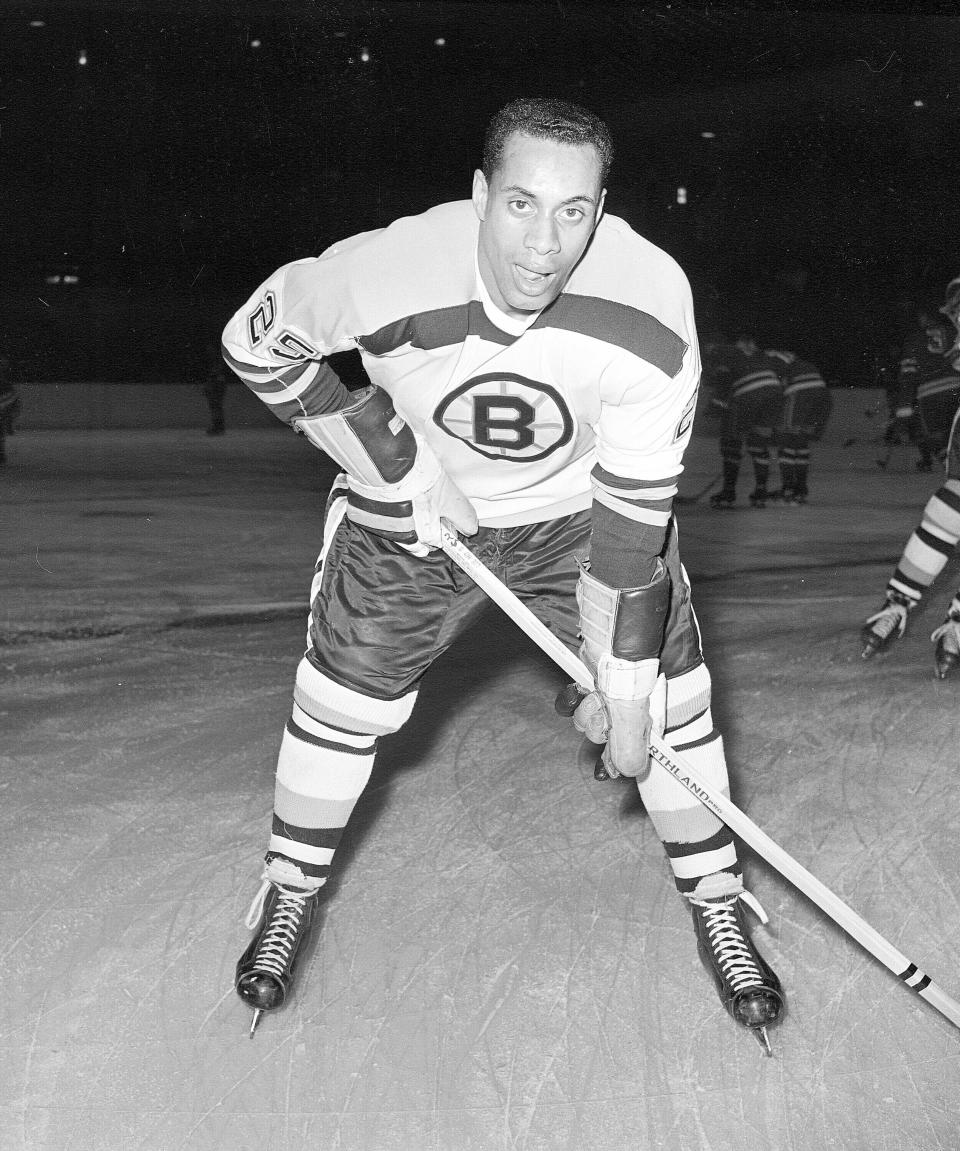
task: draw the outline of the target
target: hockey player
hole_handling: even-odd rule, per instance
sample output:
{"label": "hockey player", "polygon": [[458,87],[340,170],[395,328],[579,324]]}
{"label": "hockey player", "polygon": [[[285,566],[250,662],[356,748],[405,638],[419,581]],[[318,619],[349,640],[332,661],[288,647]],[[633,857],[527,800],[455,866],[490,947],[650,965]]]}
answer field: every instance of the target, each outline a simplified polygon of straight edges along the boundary
{"label": "hockey player", "polygon": [[16,385],[16,375],[10,358],[5,355],[0,355],[0,466],[6,466],[6,437],[14,433],[16,421],[21,413],[21,401]]}
{"label": "hockey player", "polygon": [[783,406],[776,438],[781,488],[771,495],[786,504],[800,505],[807,502],[811,443],[821,437],[832,407],[830,394],[820,372],[813,364],[798,358],[795,353],[769,349],[765,355],[776,368],[782,384]]}
{"label": "hockey player", "polygon": [[[312,588],[309,646],[296,674],[293,709],[278,755],[273,826],[261,888],[247,921],[254,933],[236,968],[236,991],[258,1017],[284,1003],[345,823],[370,776],[379,737],[404,726],[429,666],[484,608],[484,595],[438,547],[441,520],[472,539],[472,547],[595,672],[599,689],[578,706],[573,722],[605,748],[608,773],[633,777],[666,851],[678,889],[691,908],[700,954],[730,1015],[763,1038],[784,1010],[780,983],[747,934],[743,908],[757,904],[744,890],[733,834],[665,771],[650,771],[648,740],[653,725],[720,789],[729,788],[722,742],[710,715],[711,684],[679,554],[671,506],[693,420],[700,369],[689,283],[672,259],[602,209],[612,146],[604,123],[565,100],[516,100],[501,110],[489,125],[470,200],[448,203],[336,244],[319,257],[286,264],[264,283],[225,328],[226,361],[271,408],[344,468],[329,500],[323,550]],[[330,371],[325,356],[355,347],[373,384],[351,396]]]}
{"label": "hockey player", "polygon": [[[925,327],[922,347],[912,338],[903,357],[908,377],[916,371],[916,402],[930,442],[945,450],[945,479],[925,505],[921,520],[908,539],[900,559],[887,585],[886,598],[882,608],[866,620],[861,635],[861,658],[868,659],[887,648],[905,633],[908,617],[945,566],[960,540],[960,408],[956,407],[960,388],[960,340],[957,333],[960,322],[960,276],[948,284],[945,303],[940,310],[948,322],[933,321]],[[941,680],[960,664],[960,590],[953,597],[943,623],[933,631],[935,673]],[[913,410],[906,395],[897,414],[907,419]],[[950,422],[943,421],[948,403],[952,406]]]}
{"label": "hockey player", "polygon": [[722,488],[710,498],[713,508],[731,508],[736,501],[736,487],[745,444],[753,465],[755,486],[748,499],[753,507],[763,508],[769,498],[767,487],[775,434],[779,423],[783,400],[783,391],[777,371],[761,350],[752,334],[741,334],[734,343],[717,345],[709,366],[708,382],[714,391],[712,403],[721,409],[720,450],[722,466]]}
{"label": "hockey player", "polygon": [[[900,355],[894,416],[895,426],[903,427],[910,441],[916,443],[920,452],[917,469],[921,471],[932,471],[934,457],[944,452],[954,413],[960,400],[960,366],[955,347],[957,331],[947,311],[949,303],[939,310],[945,318],[939,318],[934,308],[923,305],[917,310],[917,329],[906,338]],[[952,281],[946,293],[950,297]]]}

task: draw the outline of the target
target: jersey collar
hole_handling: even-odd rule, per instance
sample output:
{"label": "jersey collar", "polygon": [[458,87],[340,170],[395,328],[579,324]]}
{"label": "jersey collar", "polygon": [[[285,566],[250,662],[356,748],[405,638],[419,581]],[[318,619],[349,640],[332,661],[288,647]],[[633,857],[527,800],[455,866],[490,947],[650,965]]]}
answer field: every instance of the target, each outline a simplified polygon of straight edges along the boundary
{"label": "jersey collar", "polygon": [[477,291],[482,306],[487,317],[494,326],[511,336],[518,337],[531,327],[541,313],[542,309],[529,314],[529,318],[520,320],[502,311],[493,301],[484,283],[479,267],[478,257],[475,253],[475,271]]}

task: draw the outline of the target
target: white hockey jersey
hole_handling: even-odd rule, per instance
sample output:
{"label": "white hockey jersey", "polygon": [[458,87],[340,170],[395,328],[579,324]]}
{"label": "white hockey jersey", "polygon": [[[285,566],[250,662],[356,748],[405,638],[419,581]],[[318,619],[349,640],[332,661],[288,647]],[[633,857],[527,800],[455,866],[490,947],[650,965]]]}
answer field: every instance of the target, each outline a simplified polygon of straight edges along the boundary
{"label": "white hockey jersey", "polygon": [[549,519],[588,507],[594,497],[635,520],[665,523],[664,502],[673,496],[691,430],[700,369],[690,286],[675,261],[616,217],[603,216],[585,253],[554,303],[520,322],[496,309],[482,283],[476,261],[478,221],[470,200],[442,205],[333,245],[319,257],[296,261],[277,270],[226,325],[223,354],[234,370],[285,422],[319,413],[330,383],[324,356],[357,348],[371,381],[388,392],[398,413],[426,438],[448,473],[473,503],[483,526],[506,526]]}

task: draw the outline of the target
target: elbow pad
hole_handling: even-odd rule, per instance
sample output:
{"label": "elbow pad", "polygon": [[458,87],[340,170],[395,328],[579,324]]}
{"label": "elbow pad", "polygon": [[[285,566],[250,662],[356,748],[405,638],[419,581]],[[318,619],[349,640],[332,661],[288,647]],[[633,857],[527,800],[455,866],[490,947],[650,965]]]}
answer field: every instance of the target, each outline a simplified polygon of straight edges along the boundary
{"label": "elbow pad", "polygon": [[327,415],[293,420],[293,425],[346,471],[348,491],[347,517],[362,528],[396,542],[419,557],[440,545],[442,521],[468,536],[477,532],[477,516],[471,504],[445,472],[430,446],[398,415],[387,392],[373,386],[363,389],[351,406]]}
{"label": "elbow pad", "polygon": [[369,487],[379,488],[399,483],[413,468],[418,448],[414,432],[396,411],[389,395],[381,389],[371,385],[356,393],[354,402],[347,407],[325,415],[299,418],[292,421],[294,428],[333,459],[351,479]]}

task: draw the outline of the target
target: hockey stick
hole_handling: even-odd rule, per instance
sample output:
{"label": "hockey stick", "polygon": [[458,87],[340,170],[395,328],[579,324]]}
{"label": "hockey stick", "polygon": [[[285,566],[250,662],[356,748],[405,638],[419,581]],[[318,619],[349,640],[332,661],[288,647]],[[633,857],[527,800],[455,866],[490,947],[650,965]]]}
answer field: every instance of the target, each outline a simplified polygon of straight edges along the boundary
{"label": "hockey stick", "polygon": [[[835,894],[780,847],[727,798],[705,781],[681,753],[653,738],[650,749],[651,758],[725,823],[736,834],[828,915],[849,935],[900,979],[906,986],[927,1001],[960,1029],[960,1003],[932,982],[928,976],[883,937]],[[452,530],[443,525],[442,549],[555,663],[586,691],[594,691],[594,682],[589,670],[463,543]]]}

